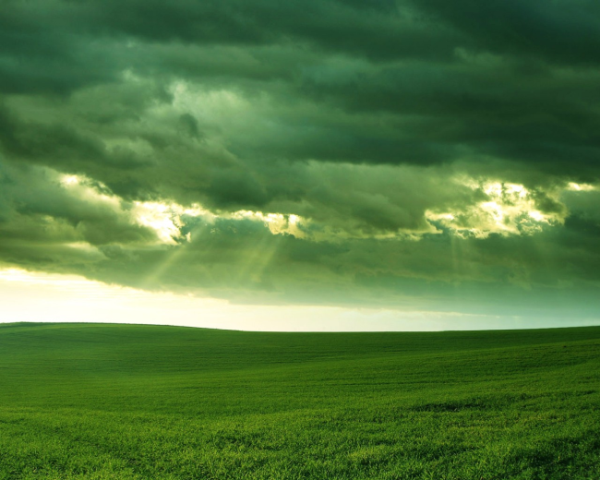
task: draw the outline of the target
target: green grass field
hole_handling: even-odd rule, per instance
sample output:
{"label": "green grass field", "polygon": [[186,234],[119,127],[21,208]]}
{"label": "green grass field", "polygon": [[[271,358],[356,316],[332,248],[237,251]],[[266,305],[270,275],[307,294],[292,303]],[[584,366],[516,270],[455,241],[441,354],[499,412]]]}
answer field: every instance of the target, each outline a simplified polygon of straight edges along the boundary
{"label": "green grass field", "polygon": [[600,479],[600,328],[512,331],[421,333],[255,333],[170,327],[86,324],[0,324],[0,479],[494,479]]}

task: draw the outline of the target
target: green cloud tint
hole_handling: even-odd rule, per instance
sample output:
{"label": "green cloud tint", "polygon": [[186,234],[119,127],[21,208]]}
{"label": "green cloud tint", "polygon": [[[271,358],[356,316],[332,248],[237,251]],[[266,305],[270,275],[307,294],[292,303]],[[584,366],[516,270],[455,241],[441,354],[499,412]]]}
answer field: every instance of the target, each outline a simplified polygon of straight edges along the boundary
{"label": "green cloud tint", "polygon": [[482,6],[470,1],[215,1],[8,0],[0,13],[0,262],[32,269],[80,274],[110,283],[223,297],[240,302],[388,306],[397,308],[515,315],[563,311],[588,318],[597,315],[599,279],[600,136],[599,91],[600,8],[591,0],[543,2],[491,1]]}

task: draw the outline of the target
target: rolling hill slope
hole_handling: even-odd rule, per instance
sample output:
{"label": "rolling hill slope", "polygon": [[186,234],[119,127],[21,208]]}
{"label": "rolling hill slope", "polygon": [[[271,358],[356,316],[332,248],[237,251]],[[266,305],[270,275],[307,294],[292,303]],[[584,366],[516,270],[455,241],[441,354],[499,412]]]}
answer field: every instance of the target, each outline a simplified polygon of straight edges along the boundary
{"label": "rolling hill slope", "polygon": [[497,479],[600,478],[600,328],[477,332],[409,333],[257,333],[169,327],[98,324],[38,324],[0,324],[0,479],[58,478],[65,479],[239,479],[350,478],[373,479]]}

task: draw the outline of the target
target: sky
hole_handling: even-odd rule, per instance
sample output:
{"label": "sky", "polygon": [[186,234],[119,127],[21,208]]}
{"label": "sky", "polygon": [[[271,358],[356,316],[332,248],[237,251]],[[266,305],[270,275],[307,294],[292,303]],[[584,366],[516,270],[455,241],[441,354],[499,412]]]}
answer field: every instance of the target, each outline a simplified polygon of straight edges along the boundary
{"label": "sky", "polygon": [[202,0],[0,0],[0,321],[115,321],[261,330],[421,330],[512,328],[600,324],[600,3],[595,0],[454,0]]}

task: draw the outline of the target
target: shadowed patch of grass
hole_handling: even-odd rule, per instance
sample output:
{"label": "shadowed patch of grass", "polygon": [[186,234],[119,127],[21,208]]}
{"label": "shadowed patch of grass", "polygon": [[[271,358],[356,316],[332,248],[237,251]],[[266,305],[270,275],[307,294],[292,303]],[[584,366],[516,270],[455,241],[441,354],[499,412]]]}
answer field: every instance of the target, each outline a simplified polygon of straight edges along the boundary
{"label": "shadowed patch of grass", "polygon": [[76,324],[0,324],[0,480],[7,479],[375,479],[600,479],[600,328],[486,332],[293,334],[236,332],[149,326]]}

